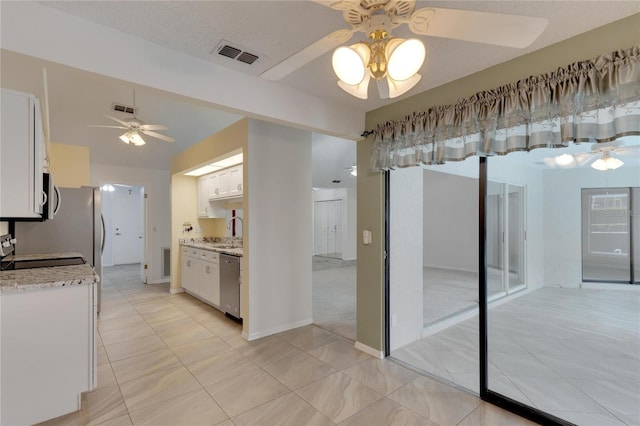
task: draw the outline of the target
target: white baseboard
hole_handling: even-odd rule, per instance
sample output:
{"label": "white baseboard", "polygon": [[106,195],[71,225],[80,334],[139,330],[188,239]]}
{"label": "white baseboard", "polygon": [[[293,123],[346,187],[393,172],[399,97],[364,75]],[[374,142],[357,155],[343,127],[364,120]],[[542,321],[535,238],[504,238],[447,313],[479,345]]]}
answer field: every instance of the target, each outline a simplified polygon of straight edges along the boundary
{"label": "white baseboard", "polygon": [[164,284],[170,282],[170,280],[164,279],[159,279],[161,280],[156,280],[146,283],[149,284],[153,285],[158,284]]}
{"label": "white baseboard", "polygon": [[609,283],[584,282],[580,284],[580,288],[584,289],[607,290],[612,290],[631,291],[640,292],[640,285],[613,283],[609,284]]}
{"label": "white baseboard", "polygon": [[171,288],[170,290],[170,294],[176,294],[183,293],[186,291],[181,287],[179,288]]}
{"label": "white baseboard", "polygon": [[313,323],[311,318],[299,321],[292,323],[270,328],[265,330],[252,333],[249,333],[245,338],[250,341],[269,336],[278,333],[308,325]]}
{"label": "white baseboard", "polygon": [[384,352],[373,348],[364,344],[360,342],[355,342],[355,348],[372,356],[378,359],[383,359],[384,357]]}

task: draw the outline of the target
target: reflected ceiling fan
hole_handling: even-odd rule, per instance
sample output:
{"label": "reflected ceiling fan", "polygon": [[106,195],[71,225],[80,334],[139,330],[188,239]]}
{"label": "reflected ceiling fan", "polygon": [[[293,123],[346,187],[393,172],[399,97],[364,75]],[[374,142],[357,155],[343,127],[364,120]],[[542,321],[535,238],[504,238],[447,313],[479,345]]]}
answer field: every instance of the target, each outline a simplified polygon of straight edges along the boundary
{"label": "reflected ceiling fan", "polygon": [[594,143],[590,152],[580,153],[575,154],[565,153],[557,156],[547,157],[537,164],[544,164],[551,168],[574,168],[583,166],[595,159],[591,165],[592,168],[602,171],[613,170],[620,167],[625,163],[617,156],[640,156],[640,145],[625,145],[623,141],[616,141],[605,143]]}
{"label": "reflected ceiling fan", "polygon": [[519,48],[527,47],[536,40],[549,23],[545,18],[430,7],[415,10],[416,0],[312,0],[317,3],[342,12],[343,17],[350,28],[335,31],[303,49],[261,74],[262,79],[279,80],[316,58],[350,40],[355,32],[364,32],[369,41],[337,48],[332,59],[333,68],[339,79],[338,85],[349,94],[366,100],[369,81],[373,77],[377,82],[380,98],[393,98],[401,95],[417,84],[421,77],[418,73],[426,55],[424,46],[419,39],[404,40],[391,35],[392,30],[405,23],[414,34]]}
{"label": "reflected ceiling fan", "polygon": [[136,117],[135,98],[135,89],[133,92],[133,118],[124,120],[105,114],[104,116],[114,121],[119,124],[118,126],[114,125],[86,125],[89,127],[114,128],[126,130],[123,134],[118,138],[127,144],[131,144],[136,146],[140,146],[146,143],[142,136],[144,135],[156,138],[168,142],[175,142],[175,139],[159,133],[155,132],[157,130],[168,130],[168,127],[160,124],[146,124]]}

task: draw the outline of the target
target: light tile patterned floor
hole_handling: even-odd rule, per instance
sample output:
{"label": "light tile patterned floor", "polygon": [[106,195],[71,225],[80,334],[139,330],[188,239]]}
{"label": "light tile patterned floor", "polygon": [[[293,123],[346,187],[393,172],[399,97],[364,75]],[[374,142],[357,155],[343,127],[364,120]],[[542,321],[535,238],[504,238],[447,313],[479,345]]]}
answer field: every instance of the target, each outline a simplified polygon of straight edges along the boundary
{"label": "light tile patterned floor", "polygon": [[[489,388],[514,399],[580,425],[595,426],[605,425],[640,426],[640,292],[631,290],[601,290],[558,288],[543,288],[489,310],[488,346],[489,350]],[[476,392],[479,387],[478,317],[474,317],[442,331],[412,343],[393,352],[392,357],[406,364]]]}
{"label": "light tile patterned floor", "polygon": [[102,314],[99,323],[100,340],[98,349],[99,387],[83,395],[83,410],[43,423],[47,425],[165,425],[178,426],[217,425],[224,426],[257,425],[261,426],[346,425],[393,425],[404,424],[427,425],[530,425],[527,421],[483,402],[470,394],[451,388],[417,374],[388,360],[377,360],[353,348],[353,343],[314,326],[308,326],[251,342],[241,339],[239,326],[214,309],[185,294],[170,295],[166,285],[142,285],[137,278],[137,267],[105,268]]}

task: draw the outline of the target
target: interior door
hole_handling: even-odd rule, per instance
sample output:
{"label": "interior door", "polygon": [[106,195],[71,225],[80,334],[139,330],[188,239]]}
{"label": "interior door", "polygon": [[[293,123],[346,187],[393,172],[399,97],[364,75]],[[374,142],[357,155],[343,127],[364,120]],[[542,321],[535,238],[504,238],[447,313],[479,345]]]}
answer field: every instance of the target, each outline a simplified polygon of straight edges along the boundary
{"label": "interior door", "polygon": [[141,263],[142,259],[142,242],[143,244],[141,202],[140,197],[136,190],[129,194],[117,194],[113,196],[112,226],[113,246],[113,263],[116,265]]}
{"label": "interior door", "polygon": [[340,258],[342,255],[342,200],[327,200],[323,201],[316,201],[314,204],[314,254],[323,256]]}

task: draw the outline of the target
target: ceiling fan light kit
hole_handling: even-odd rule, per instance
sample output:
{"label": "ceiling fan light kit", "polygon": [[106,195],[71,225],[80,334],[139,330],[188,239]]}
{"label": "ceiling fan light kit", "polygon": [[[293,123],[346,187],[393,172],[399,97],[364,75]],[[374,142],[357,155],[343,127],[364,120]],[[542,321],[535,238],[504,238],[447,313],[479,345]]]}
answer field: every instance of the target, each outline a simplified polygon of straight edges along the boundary
{"label": "ceiling fan light kit", "polygon": [[367,99],[368,84],[371,77],[378,82],[379,95],[383,98],[394,98],[405,93],[417,84],[421,77],[417,72],[424,63],[426,52],[424,45],[420,40],[389,37],[389,32],[380,28],[369,32],[370,43],[363,42],[357,43],[349,47],[343,46],[336,48],[331,59],[334,72],[339,79],[338,86],[348,93],[362,99]]}
{"label": "ceiling fan light kit", "polygon": [[602,158],[595,161],[591,164],[591,167],[597,170],[601,171],[614,170],[622,166],[625,163],[621,160],[612,156],[609,151],[604,151]]}
{"label": "ceiling fan light kit", "polygon": [[146,143],[142,137],[141,137],[137,131],[128,131],[120,136],[119,139],[123,141],[124,143],[128,144],[132,144],[136,146],[140,146],[145,144]]}
{"label": "ceiling fan light kit", "polygon": [[[124,120],[105,114],[106,117],[114,121],[118,124],[117,126],[111,125],[88,125],[88,127],[92,127],[113,128],[125,130],[126,132],[119,136],[119,139],[126,144],[131,144],[135,146],[141,146],[147,144],[140,134],[142,134],[168,142],[175,142],[175,139],[165,135],[155,132],[155,130],[168,130],[168,127],[160,124],[147,124],[136,118],[135,114],[138,110],[135,106],[135,89],[133,92],[133,106],[131,110],[133,114],[133,118]],[[129,112],[124,110],[120,112]]]}

